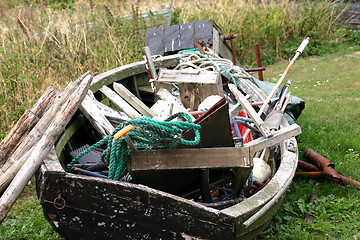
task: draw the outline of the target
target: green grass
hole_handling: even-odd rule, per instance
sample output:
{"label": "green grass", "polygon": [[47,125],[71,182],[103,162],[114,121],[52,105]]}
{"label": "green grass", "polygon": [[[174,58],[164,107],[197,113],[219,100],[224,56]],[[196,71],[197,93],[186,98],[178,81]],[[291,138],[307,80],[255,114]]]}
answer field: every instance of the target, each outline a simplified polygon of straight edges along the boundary
{"label": "green grass", "polygon": [[0,240],[9,240],[32,239],[40,239],[38,240],[47,239],[62,239],[52,228],[49,223],[45,220],[42,209],[38,201],[35,190],[34,178],[32,178],[31,182],[25,189],[18,200],[13,206],[11,210],[8,214],[4,222],[0,226]]}
{"label": "green grass", "polygon": [[[360,76],[359,72],[360,56],[360,46],[354,46],[342,50],[338,53],[321,57],[300,59],[295,64],[286,78],[292,80],[291,90],[293,94],[305,100],[306,106],[297,123],[301,126],[303,132],[298,138],[300,154],[300,159],[305,160],[302,155],[305,148],[310,148],[334,162],[338,173],[354,179],[360,181]],[[333,182],[323,179],[319,180],[322,184],[318,193],[319,198],[315,202],[316,207],[308,202],[310,197],[314,192],[317,180],[295,177],[285,200],[268,228],[258,239],[360,239],[360,191],[351,186],[340,186]],[[265,78],[276,81],[287,65],[286,61],[267,67]],[[304,223],[306,213],[312,213],[315,218],[314,223]]]}

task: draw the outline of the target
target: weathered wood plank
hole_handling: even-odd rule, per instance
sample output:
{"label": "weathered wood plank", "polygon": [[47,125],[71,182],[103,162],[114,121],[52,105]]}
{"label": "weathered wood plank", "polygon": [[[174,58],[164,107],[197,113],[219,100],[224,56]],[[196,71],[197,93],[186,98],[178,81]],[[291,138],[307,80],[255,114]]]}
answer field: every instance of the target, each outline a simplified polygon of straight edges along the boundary
{"label": "weathered wood plank", "polygon": [[56,114],[54,119],[46,130],[44,134],[34,147],[34,148],[30,155],[0,199],[0,222],[4,219],[14,203],[32,176],[39,167],[61,133],[77,109],[84,98],[90,86],[92,79],[92,74],[89,72],[80,77],[80,85],[69,96]]}
{"label": "weathered wood plank", "polygon": [[270,130],[254,109],[251,105],[246,99],[244,95],[236,88],[234,84],[228,84],[229,88],[234,95],[236,99],[242,106],[246,111],[253,121],[263,135],[264,136],[267,138],[271,137],[273,135],[272,134]]}
{"label": "weathered wood plank", "polygon": [[132,119],[142,117],[140,113],[139,113],[129,104],[117,94],[108,87],[107,86],[103,86],[100,90],[105,96],[109,98],[109,100],[122,110],[126,114]]}
{"label": "weathered wood plank", "polygon": [[173,149],[133,151],[131,155],[131,158],[128,162],[128,169],[131,171],[153,170],[176,169],[187,169],[210,168],[229,168],[236,167],[249,168],[251,171],[251,162],[250,149],[245,147],[241,148],[227,147],[222,148],[202,148],[180,149]]}
{"label": "weathered wood plank", "polygon": [[15,126],[11,129],[5,138],[1,141],[0,146],[0,168],[4,164],[11,155],[21,143],[35,125],[44,114],[46,110],[50,107],[54,100],[60,93],[53,87],[49,87],[35,104],[30,110],[26,110],[24,114],[18,121]]}
{"label": "weathered wood plank", "polygon": [[97,101],[94,96],[92,92],[89,90],[86,96],[82,102],[80,106],[81,111],[89,121],[99,134],[103,137],[104,137],[111,133],[115,129],[112,125],[108,120],[102,113],[99,108],[98,108],[96,103]]}
{"label": "weathered wood plank", "polygon": [[161,69],[159,75],[158,79],[153,82],[157,91],[162,88],[168,89],[171,91],[173,82],[174,83],[178,84],[180,93],[181,101],[186,108],[190,108],[190,111],[197,110],[199,103],[205,100],[208,96],[212,95],[216,95],[223,96],[223,89],[221,80],[221,76],[219,72],[211,71],[200,71],[195,69],[183,70],[173,70]]}
{"label": "weathered wood plank", "polygon": [[114,90],[125,100],[133,107],[145,117],[152,118],[157,115],[141,101],[125,87],[122,84],[114,82],[113,85]]}
{"label": "weathered wood plank", "polygon": [[300,126],[296,124],[292,124],[292,125],[282,128],[279,130],[274,132],[272,137],[269,138],[261,137],[250,142],[244,145],[247,147],[250,147],[252,152],[254,153],[261,150],[279,143],[290,138],[301,134],[301,130]]}

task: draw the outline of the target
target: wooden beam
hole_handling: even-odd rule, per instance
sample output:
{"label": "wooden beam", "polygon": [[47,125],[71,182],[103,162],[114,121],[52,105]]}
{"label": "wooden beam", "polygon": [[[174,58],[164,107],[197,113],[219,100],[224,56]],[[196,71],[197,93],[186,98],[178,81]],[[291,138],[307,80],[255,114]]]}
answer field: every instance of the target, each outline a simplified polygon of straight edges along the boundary
{"label": "wooden beam", "polygon": [[149,108],[124,86],[122,84],[114,82],[113,85],[114,90],[125,100],[133,107],[145,117],[152,118],[157,115],[156,114]]}
{"label": "wooden beam", "polygon": [[232,84],[228,84],[229,88],[234,95],[236,99],[242,106],[246,111],[253,121],[258,128],[262,135],[268,138],[272,136],[272,134],[270,130],[266,125],[262,119],[260,117],[255,110],[247,100],[243,94]]}
{"label": "wooden beam", "polygon": [[102,137],[104,137],[113,132],[114,128],[107,118],[105,117],[97,106],[96,102],[97,102],[91,90],[89,90],[85,98],[82,102],[80,106],[81,111],[85,116],[91,124]]}
{"label": "wooden beam", "polygon": [[130,171],[153,170],[183,169],[210,168],[230,168],[235,167],[252,169],[252,158],[250,154],[250,149],[246,147],[239,148],[231,147],[225,147],[221,148],[202,148],[180,149],[151,150],[133,151],[131,155],[131,158],[128,162],[128,168]]}
{"label": "wooden beam", "polygon": [[129,104],[122,98],[116,93],[106,86],[103,86],[100,90],[106,97],[118,107],[127,115],[132,119],[142,117],[140,113],[139,113]]}
{"label": "wooden beam", "polygon": [[266,148],[272,146],[290,138],[301,134],[301,130],[300,126],[296,124],[292,124],[292,125],[282,128],[279,130],[274,132],[272,137],[269,138],[261,137],[250,142],[246,144],[245,143],[245,147],[250,147],[252,152],[254,153]]}

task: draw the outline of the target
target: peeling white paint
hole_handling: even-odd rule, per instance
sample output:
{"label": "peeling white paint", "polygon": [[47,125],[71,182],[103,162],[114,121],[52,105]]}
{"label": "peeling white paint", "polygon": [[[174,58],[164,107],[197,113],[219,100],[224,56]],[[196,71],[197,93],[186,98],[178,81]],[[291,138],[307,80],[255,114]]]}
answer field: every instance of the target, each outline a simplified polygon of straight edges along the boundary
{"label": "peeling white paint", "polygon": [[100,222],[102,223],[98,223],[98,227],[99,226],[102,227],[100,226],[105,226],[105,222]]}

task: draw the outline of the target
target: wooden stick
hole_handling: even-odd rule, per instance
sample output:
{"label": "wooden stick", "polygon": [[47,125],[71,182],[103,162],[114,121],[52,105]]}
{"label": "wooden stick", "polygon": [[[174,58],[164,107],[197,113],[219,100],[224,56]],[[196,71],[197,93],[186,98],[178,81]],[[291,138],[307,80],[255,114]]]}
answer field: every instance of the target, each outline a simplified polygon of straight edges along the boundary
{"label": "wooden stick", "polygon": [[125,87],[122,84],[114,82],[113,85],[114,90],[125,100],[133,107],[145,117],[152,118],[157,115],[141,101]]}
{"label": "wooden stick", "polygon": [[3,195],[0,200],[0,221],[3,221],[9,211],[32,176],[39,167],[57,139],[60,135],[84,98],[90,86],[92,80],[92,76],[89,72],[79,78],[82,80],[79,86],[67,99],[56,114],[55,117],[39,141],[35,146],[33,150],[23,166],[21,168]]}
{"label": "wooden stick", "polygon": [[[22,143],[17,149],[8,161],[10,161],[10,165],[17,160],[28,151],[29,151],[32,146],[40,139],[44,132],[47,128],[54,117],[66,100],[76,87],[78,87],[81,82],[81,78],[80,78],[70,83],[69,83],[65,90],[60,94],[56,98],[51,106],[46,112]],[[1,169],[3,170],[5,166]]]}
{"label": "wooden stick", "polygon": [[117,94],[108,87],[107,86],[103,86],[100,90],[106,97],[108,97],[111,102],[112,102],[123,111],[132,119],[142,117],[140,113],[139,113],[129,104]]}
{"label": "wooden stick", "polygon": [[234,95],[236,99],[242,106],[246,111],[254,122],[255,124],[258,128],[261,133],[267,138],[268,138],[272,136],[272,134],[269,129],[264,122],[256,112],[249,102],[248,102],[243,94],[236,88],[234,84],[229,84],[228,86],[230,90]]}
{"label": "wooden stick", "polygon": [[53,87],[49,87],[45,92],[30,110],[26,110],[25,112],[15,125],[9,132],[5,138],[1,141],[0,146],[0,167],[1,167],[21,143],[24,138],[28,135],[30,131],[44,114],[46,110],[50,107],[54,100],[60,93]]}

